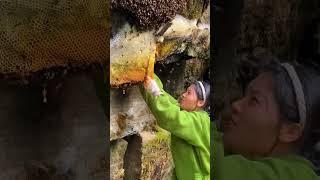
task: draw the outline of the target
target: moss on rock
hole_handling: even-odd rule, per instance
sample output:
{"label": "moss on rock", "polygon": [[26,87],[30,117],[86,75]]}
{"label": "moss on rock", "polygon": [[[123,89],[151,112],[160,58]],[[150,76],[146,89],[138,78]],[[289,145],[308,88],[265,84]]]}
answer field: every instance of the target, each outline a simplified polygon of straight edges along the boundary
{"label": "moss on rock", "polygon": [[174,167],[170,149],[170,134],[166,131],[162,129],[157,127],[155,132],[141,132],[140,135],[142,138],[142,166],[141,179],[169,179],[171,178]]}

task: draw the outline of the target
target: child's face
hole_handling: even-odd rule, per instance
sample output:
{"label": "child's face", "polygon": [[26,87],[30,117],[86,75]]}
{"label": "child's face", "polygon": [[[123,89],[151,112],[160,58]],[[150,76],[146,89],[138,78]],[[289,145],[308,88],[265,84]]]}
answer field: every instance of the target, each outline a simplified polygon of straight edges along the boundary
{"label": "child's face", "polygon": [[189,111],[193,111],[197,110],[203,106],[204,105],[204,101],[203,100],[199,100],[196,93],[195,87],[194,83],[187,88],[186,92],[185,92],[181,95],[179,99],[180,107],[184,110]]}
{"label": "child's face", "polygon": [[278,125],[280,118],[279,108],[276,102],[273,91],[273,83],[271,73],[262,73],[250,83],[244,96],[240,99],[232,103],[230,118],[224,120],[223,124],[224,134],[224,141],[225,149],[233,153],[251,156],[259,156],[268,154],[277,141],[279,130]]}

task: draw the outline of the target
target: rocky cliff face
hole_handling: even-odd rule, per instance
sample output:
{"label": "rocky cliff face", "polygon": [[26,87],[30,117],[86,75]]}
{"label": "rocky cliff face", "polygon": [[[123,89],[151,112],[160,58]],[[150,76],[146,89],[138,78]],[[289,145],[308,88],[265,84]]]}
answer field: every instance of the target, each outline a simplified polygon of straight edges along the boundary
{"label": "rocky cliff face", "polygon": [[[216,77],[215,82],[217,89],[215,104],[216,110],[219,111],[232,100],[238,98],[242,93],[246,85],[255,75],[258,68],[263,66],[273,60],[278,59],[278,61],[295,61],[315,64],[318,55],[317,48],[316,31],[319,17],[319,1],[305,1],[297,0],[291,1],[285,0],[275,1],[253,0],[239,0],[237,1],[226,1],[217,4],[216,18],[217,52],[216,57],[217,61],[213,62],[216,68]],[[223,93],[227,88],[229,93],[227,96]]]}
{"label": "rocky cliff face", "polygon": [[102,72],[93,72],[89,73],[78,73],[60,80],[58,84],[52,84],[45,89],[47,93],[43,93],[43,87],[34,84],[25,86],[8,84],[5,80],[0,82],[0,95],[2,100],[0,107],[1,126],[0,131],[1,137],[0,146],[2,150],[2,155],[0,158],[0,179],[17,180],[23,180],[27,179],[34,180],[43,179],[66,180],[84,179],[104,180],[106,176],[106,154],[108,150],[106,139],[106,115],[101,100],[97,94],[97,90],[103,86],[101,81],[93,75],[102,76]]}
{"label": "rocky cliff face", "polygon": [[111,179],[169,179],[173,172],[174,166],[170,150],[170,133],[156,126],[156,121],[142,98],[138,87],[147,75],[151,76],[154,72],[159,76],[163,83],[166,91],[177,97],[192,80],[202,79],[208,74],[210,37],[209,18],[210,14],[207,1],[194,1],[190,0],[184,1],[141,1],[111,1],[112,13],[111,19],[110,62],[111,87],[110,94],[110,121],[111,163],[110,175]]}

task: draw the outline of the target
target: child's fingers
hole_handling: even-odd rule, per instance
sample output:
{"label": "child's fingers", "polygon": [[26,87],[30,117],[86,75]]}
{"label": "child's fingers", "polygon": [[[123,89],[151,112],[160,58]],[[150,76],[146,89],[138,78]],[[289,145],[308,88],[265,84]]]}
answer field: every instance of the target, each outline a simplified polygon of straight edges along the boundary
{"label": "child's fingers", "polygon": [[146,78],[149,82],[150,81],[153,79],[149,76],[146,76]]}
{"label": "child's fingers", "polygon": [[162,94],[160,89],[157,84],[155,80],[148,76],[147,75],[144,82],[144,86],[146,90],[153,94],[153,95],[158,96],[161,94]]}
{"label": "child's fingers", "polygon": [[149,83],[150,84],[152,80],[149,76],[146,76],[144,82],[144,86],[147,87],[148,87]]}
{"label": "child's fingers", "polygon": [[147,76],[146,75],[144,82],[144,84],[148,84],[152,81],[151,77]]}

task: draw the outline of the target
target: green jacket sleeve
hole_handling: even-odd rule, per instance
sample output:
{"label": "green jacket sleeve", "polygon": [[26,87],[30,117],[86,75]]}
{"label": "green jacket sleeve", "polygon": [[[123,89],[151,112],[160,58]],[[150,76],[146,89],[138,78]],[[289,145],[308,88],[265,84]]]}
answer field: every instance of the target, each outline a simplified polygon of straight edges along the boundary
{"label": "green jacket sleeve", "polygon": [[315,180],[319,178],[313,171],[311,163],[301,157],[299,157],[296,155],[289,155],[284,157],[274,158],[263,158],[255,160],[250,160],[240,155],[230,155],[226,156],[224,155],[222,134],[218,132],[216,128],[213,128],[213,143],[212,141],[214,151],[213,158],[213,170],[212,170],[214,179],[225,180],[243,179],[252,180],[297,180],[301,179],[308,180]]}
{"label": "green jacket sleeve", "polygon": [[159,96],[155,96],[145,91],[143,87],[141,87],[141,91],[144,98],[151,111],[155,117],[159,126],[168,131],[172,134],[180,138],[185,140],[189,143],[195,146],[201,147],[205,146],[203,140],[203,136],[208,136],[204,134],[209,132],[205,129],[206,123],[208,128],[210,125],[210,121],[209,117],[207,113],[203,111],[188,112],[180,109],[179,103],[171,96],[163,90],[163,86],[159,78],[155,75],[155,79],[163,94]]}

